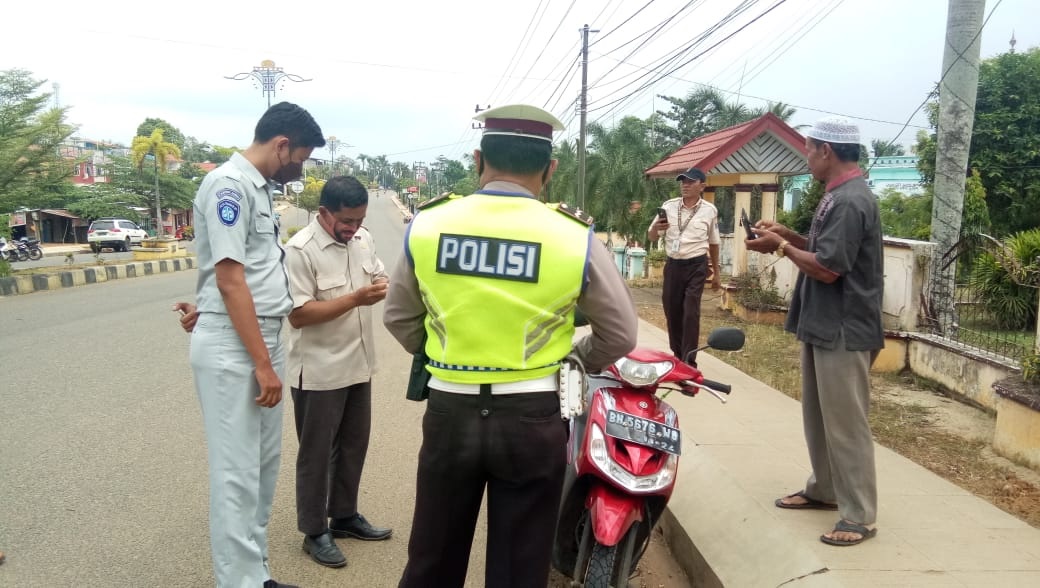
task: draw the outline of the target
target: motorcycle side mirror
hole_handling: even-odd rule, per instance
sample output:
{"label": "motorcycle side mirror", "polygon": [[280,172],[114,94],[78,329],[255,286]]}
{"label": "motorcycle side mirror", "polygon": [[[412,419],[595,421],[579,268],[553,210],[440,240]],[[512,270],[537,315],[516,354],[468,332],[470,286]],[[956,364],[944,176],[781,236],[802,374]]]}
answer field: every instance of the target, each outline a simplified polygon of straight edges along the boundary
{"label": "motorcycle side mirror", "polygon": [[713,349],[725,351],[735,351],[739,350],[743,347],[745,340],[745,334],[741,329],[733,327],[720,327],[713,330],[709,335],[707,339],[707,346]]}
{"label": "motorcycle side mirror", "polygon": [[573,323],[575,327],[587,326],[589,323],[588,319],[580,309],[580,308],[575,307]]}

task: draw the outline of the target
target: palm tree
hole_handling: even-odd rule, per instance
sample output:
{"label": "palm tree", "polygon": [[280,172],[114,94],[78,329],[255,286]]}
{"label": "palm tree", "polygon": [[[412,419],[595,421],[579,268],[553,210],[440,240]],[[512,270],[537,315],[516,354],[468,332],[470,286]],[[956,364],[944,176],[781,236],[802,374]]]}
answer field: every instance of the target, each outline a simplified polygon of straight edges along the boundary
{"label": "palm tree", "polygon": [[[155,176],[156,235],[160,237],[164,235],[164,227],[162,221],[159,187],[159,174],[166,171],[166,162],[168,158],[180,159],[181,154],[179,148],[174,144],[163,140],[163,132],[161,128],[155,128],[149,137],[139,136],[134,138],[131,147],[131,158],[136,167],[141,170],[147,155],[152,154]],[[160,159],[164,164],[159,165]]]}
{"label": "palm tree", "polygon": [[363,173],[365,172],[367,163],[373,159],[365,154],[358,154],[357,159],[361,164],[361,172]]}

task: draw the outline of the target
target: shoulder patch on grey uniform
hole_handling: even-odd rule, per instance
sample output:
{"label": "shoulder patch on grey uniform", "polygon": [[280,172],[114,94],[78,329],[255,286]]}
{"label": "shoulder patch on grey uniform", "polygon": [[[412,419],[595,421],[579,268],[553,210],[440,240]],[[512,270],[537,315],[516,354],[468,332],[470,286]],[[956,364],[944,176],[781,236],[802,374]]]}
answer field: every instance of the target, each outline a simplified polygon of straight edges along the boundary
{"label": "shoulder patch on grey uniform", "polygon": [[590,226],[593,224],[594,218],[583,211],[579,208],[573,208],[565,203],[560,203],[557,205],[548,205],[552,208],[555,208],[555,210],[585,225]]}
{"label": "shoulder patch on grey uniform", "polygon": [[421,204],[416,208],[421,209],[426,209],[448,201],[454,199],[462,197],[453,193],[447,193],[432,199],[424,203]]}
{"label": "shoulder patch on grey uniform", "polygon": [[220,200],[228,198],[232,198],[236,201],[241,201],[242,195],[237,191],[233,189],[229,188],[225,188],[220,190],[216,193],[216,198]]}
{"label": "shoulder patch on grey uniform", "polygon": [[223,199],[217,202],[218,215],[221,223],[227,226],[234,226],[238,220],[240,212],[240,206],[235,200],[229,199]]}

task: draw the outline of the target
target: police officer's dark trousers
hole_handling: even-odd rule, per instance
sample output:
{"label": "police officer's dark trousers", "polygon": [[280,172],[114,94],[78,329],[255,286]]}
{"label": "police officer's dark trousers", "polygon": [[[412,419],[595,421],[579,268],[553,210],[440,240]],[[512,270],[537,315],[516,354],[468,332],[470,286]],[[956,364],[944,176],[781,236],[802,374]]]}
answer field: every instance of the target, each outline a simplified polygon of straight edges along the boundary
{"label": "police officer's dark trousers", "polygon": [[566,427],[560,416],[557,392],[492,395],[489,385],[483,385],[480,395],[447,393],[432,389],[423,421],[423,443],[419,456],[415,511],[408,551],[408,562],[399,586],[403,588],[460,588],[464,585],[473,535],[485,488],[488,492],[488,529],[485,580],[486,588],[545,588],[548,578],[553,534],[566,464]]}
{"label": "police officer's dark trousers", "polygon": [[[688,259],[679,259],[669,258],[665,265],[662,292],[663,309],[667,323],[670,348],[675,356],[685,361],[687,354],[697,349],[699,340],[701,305],[702,296],[708,273],[708,254]],[[691,361],[696,360],[693,354]]]}

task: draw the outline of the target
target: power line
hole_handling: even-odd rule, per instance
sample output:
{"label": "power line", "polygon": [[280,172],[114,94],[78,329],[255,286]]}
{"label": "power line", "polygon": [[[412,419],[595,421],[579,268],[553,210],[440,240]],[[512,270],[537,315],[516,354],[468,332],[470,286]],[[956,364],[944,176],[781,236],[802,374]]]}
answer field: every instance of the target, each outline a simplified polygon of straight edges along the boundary
{"label": "power line", "polygon": [[618,104],[645,90],[648,87],[691,63],[712,49],[731,39],[738,34],[786,2],[788,0],[778,0],[776,3],[707,49],[701,52],[653,80],[645,83],[634,91],[623,97],[593,110],[601,110],[611,106],[615,106],[611,110],[601,116],[601,118],[605,116],[617,108]]}
{"label": "power line", "polygon": [[845,1],[843,0],[838,0],[829,10],[805,31],[793,34],[787,38],[791,42],[785,47],[780,50],[773,53],[772,58],[766,64],[765,60],[755,67],[743,83],[750,83],[781,57],[825,19]]}
{"label": "power line", "polygon": [[[545,0],[539,0],[539,3],[531,17],[523,35],[518,43],[517,47],[508,64],[498,82],[494,87],[490,94],[493,98],[504,80],[508,77],[510,69],[514,67],[514,63],[524,44],[524,40],[526,39]],[[489,98],[486,102],[491,103],[493,99]]]}
{"label": "power line", "polygon": [[618,26],[613,28],[599,37],[599,38],[588,46],[590,48],[607,37],[614,32],[620,29],[653,3],[655,0],[649,0],[648,2],[638,9]]}
{"label": "power line", "polygon": [[[651,75],[655,72],[657,67],[666,68],[701,44],[715,32],[745,11],[758,0],[745,0],[721,19],[707,29],[703,31],[688,44],[675,49],[671,53],[661,57],[658,61],[660,65],[646,68],[646,72],[632,80],[635,82]],[[620,92],[619,90],[610,93],[598,100],[593,101],[594,104],[607,100],[612,96]],[[634,92],[624,96],[622,100],[636,93]]]}
{"label": "power line", "polygon": [[[542,57],[566,19],[577,0],[571,0],[571,2],[564,14],[560,19],[557,26],[543,46],[542,49],[531,64],[527,71],[521,79],[522,80],[528,76]],[[514,92],[518,90],[521,82],[518,82]]]}
{"label": "power line", "polygon": [[[656,27],[645,32],[635,38],[646,35],[646,38],[624,58],[626,60],[630,58],[641,49],[663,28],[674,19],[682,13],[700,0],[691,0],[668,18],[657,25]],[[602,75],[594,82],[590,85],[595,86],[619,67],[621,62],[613,68],[612,68]]]}

